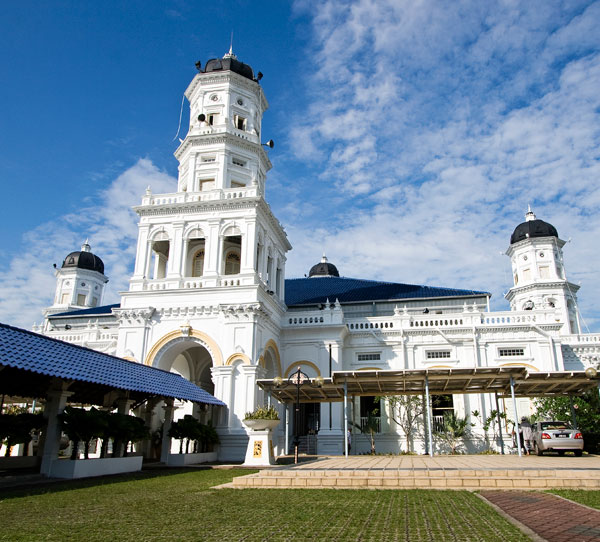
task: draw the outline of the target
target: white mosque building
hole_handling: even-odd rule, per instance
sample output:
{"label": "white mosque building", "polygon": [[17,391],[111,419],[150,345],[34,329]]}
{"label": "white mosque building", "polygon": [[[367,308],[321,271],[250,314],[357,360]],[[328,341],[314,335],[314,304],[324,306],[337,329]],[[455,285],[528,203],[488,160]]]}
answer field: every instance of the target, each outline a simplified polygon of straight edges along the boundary
{"label": "white mosque building", "polygon": [[[135,209],[140,219],[134,272],[119,304],[102,305],[103,290],[108,280],[102,260],[92,253],[88,243],[66,257],[58,271],[54,303],[46,309],[44,323],[33,331],[180,374],[221,399],[229,407],[195,413],[216,425],[221,437],[220,460],[243,460],[249,436],[241,420],[253,407],[271,400],[256,384],[257,379],[288,376],[299,367],[310,377],[325,376],[336,370],[449,368],[523,366],[530,371],[581,370],[599,361],[600,335],[582,334],[577,310],[577,286],[567,280],[562,254],[564,243],[553,226],[537,218],[531,210],[513,232],[507,251],[515,282],[506,295],[511,311],[489,312],[490,293],[343,277],[325,257],[310,269],[307,278],[285,278],[286,253],[292,248],[283,228],[264,198],[270,161],[261,137],[261,122],[268,105],[257,75],[231,53],[202,65],[185,92],[191,110],[189,131],[175,153],[180,168],[175,192],[155,195],[148,189]],[[319,454],[342,454],[344,446],[342,403],[302,404],[298,433],[312,435]],[[350,417],[358,427],[375,406],[379,407],[378,452],[405,450],[404,436],[373,397],[353,398]],[[434,416],[450,408],[464,417],[474,410],[487,412],[496,407],[490,394],[449,396],[434,407]],[[275,454],[285,453],[293,429],[288,417],[274,432]],[[519,414],[529,412],[529,399],[519,402]],[[358,452],[368,450],[367,442],[358,438]],[[160,409],[156,408],[152,423],[160,425]],[[278,405],[283,419],[285,406]]]}

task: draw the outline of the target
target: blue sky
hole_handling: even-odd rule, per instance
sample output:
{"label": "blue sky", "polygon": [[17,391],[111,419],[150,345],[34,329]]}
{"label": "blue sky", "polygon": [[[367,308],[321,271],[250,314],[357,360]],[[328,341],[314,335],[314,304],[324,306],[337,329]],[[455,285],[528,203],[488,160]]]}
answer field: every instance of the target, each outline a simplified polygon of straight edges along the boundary
{"label": "blue sky", "polygon": [[52,267],[89,237],[94,251],[104,259],[110,280],[105,302],[115,302],[131,271],[136,233],[135,215],[130,211],[148,183],[155,192],[175,190],[176,161],[173,155],[182,94],[195,72],[194,63],[225,54],[233,30],[235,54],[265,76],[261,82],[270,104],[263,123],[263,137],[276,140],[266,196],[295,246],[288,258],[287,277],[302,276],[324,251],[345,276],[492,291],[493,309],[506,310],[503,294],[511,285],[510,261],[503,254],[529,203],[539,217],[554,224],[564,240],[568,278],[580,284],[580,308],[589,329],[600,330],[597,238],[600,233],[600,32],[600,2],[442,2],[377,0],[298,2],[26,2],[5,4],[0,22],[0,50],[4,63],[0,93],[0,175],[3,191],[1,222],[4,243],[0,249],[0,321],[27,327],[41,319],[41,310],[51,302],[54,286]]}

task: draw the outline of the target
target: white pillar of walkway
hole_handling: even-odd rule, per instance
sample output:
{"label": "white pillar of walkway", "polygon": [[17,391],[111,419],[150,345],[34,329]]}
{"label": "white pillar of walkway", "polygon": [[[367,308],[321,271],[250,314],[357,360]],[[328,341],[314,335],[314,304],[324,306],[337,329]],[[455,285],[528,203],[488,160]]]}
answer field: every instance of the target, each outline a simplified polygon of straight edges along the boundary
{"label": "white pillar of walkway", "polygon": [[513,376],[511,374],[510,379],[511,393],[513,404],[515,419],[515,429],[516,433],[515,438],[517,445],[518,452],[518,456],[520,457],[522,456],[520,436],[519,433],[520,428],[518,415],[517,408],[517,404],[515,395],[514,380]]}
{"label": "white pillar of walkway", "polygon": [[168,462],[171,446],[171,439],[169,435],[169,431],[173,420],[174,412],[176,409],[173,398],[165,399],[165,404],[163,408],[165,412],[165,417],[163,426],[162,441],[160,462],[167,464]]}
{"label": "white pillar of walkway", "polygon": [[343,434],[344,440],[344,449],[346,459],[348,456],[348,396],[347,383],[348,382],[344,381],[344,436]]}
{"label": "white pillar of walkway", "polygon": [[47,421],[47,425],[44,433],[44,440],[40,471],[42,475],[50,476],[53,462],[58,460],[58,454],[60,446],[61,429],[58,415],[63,412],[67,403],[67,399],[74,393],[67,391],[69,385],[63,381],[59,381],[47,393],[47,401],[44,410],[44,417]]}
{"label": "white pillar of walkway", "polygon": [[432,429],[432,415],[430,407],[430,401],[429,388],[428,377],[426,374],[425,379],[425,386],[426,406],[425,404],[426,409],[428,430],[429,448],[429,454],[432,458],[434,454],[433,446]]}

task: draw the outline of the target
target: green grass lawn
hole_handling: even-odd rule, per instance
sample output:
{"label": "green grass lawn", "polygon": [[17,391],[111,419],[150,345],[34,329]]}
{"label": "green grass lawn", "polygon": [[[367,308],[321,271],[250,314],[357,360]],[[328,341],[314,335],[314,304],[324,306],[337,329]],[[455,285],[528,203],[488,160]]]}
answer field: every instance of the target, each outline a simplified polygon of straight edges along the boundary
{"label": "green grass lawn", "polygon": [[161,541],[259,541],[355,540],[374,541],[525,541],[529,539],[473,494],[461,491],[409,490],[271,490],[267,489],[213,490],[212,486],[230,481],[235,476],[249,473],[246,469],[143,472],[134,476],[64,483],[0,493],[0,540],[12,541]]}
{"label": "green grass lawn", "polygon": [[594,490],[551,490],[549,492],[579,503],[595,508],[600,509],[600,491]]}

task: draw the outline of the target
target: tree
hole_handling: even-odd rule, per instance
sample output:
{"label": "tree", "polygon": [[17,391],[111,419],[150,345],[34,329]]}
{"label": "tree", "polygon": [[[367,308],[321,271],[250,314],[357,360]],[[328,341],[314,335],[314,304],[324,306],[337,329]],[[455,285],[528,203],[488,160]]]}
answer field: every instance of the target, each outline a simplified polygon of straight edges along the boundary
{"label": "tree", "polygon": [[[506,424],[515,423],[511,420],[509,420],[504,412],[499,412],[495,409],[490,411],[490,414],[484,419],[482,414],[476,410],[472,411],[471,415],[478,419],[481,424],[484,431],[484,437],[487,451],[489,451],[491,446],[489,435],[489,431],[492,431],[493,440],[496,440],[499,436],[498,429],[499,431],[498,419],[504,420]],[[471,427],[475,427],[476,424],[471,423]]]}
{"label": "tree", "polygon": [[[597,390],[593,390],[581,396],[572,398],[576,413],[577,423],[579,429],[583,432],[596,433],[600,425],[600,401]],[[571,406],[571,401],[569,397],[556,396],[556,397],[535,398],[534,403],[536,411],[533,417],[536,421],[549,418],[555,420],[569,421],[572,419]]]}
{"label": "tree", "polygon": [[72,451],[70,459],[74,460],[78,458],[80,441],[86,442],[86,448],[84,452],[86,460],[88,457],[88,450],[87,446],[93,437],[96,428],[94,428],[87,411],[84,409],[67,406],[62,413],[58,415],[62,428],[72,442]]}
{"label": "tree", "polygon": [[376,408],[369,412],[366,421],[360,425],[354,423],[353,425],[360,430],[362,434],[369,434],[370,438],[371,447],[370,454],[374,456],[376,452],[375,447],[375,435],[378,431],[380,426],[380,421],[378,415],[378,410]]}
{"label": "tree", "polygon": [[452,454],[455,454],[456,450],[461,439],[462,439],[469,433],[469,426],[468,419],[459,417],[453,412],[446,412],[443,417],[441,430],[435,431],[436,436],[447,444],[450,448]]}
{"label": "tree", "polygon": [[391,419],[401,428],[405,435],[407,446],[407,452],[412,452],[412,445],[413,435],[417,428],[419,418],[424,414],[424,403],[420,396],[404,395],[398,396],[385,396],[384,398],[389,407]]}
{"label": "tree", "polygon": [[27,445],[32,439],[32,431],[43,428],[44,420],[41,413],[35,414],[20,410],[15,410],[16,414],[6,414],[0,415],[0,442],[4,442],[6,446],[5,457],[10,456],[11,450],[14,445],[22,443]]}

